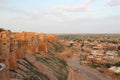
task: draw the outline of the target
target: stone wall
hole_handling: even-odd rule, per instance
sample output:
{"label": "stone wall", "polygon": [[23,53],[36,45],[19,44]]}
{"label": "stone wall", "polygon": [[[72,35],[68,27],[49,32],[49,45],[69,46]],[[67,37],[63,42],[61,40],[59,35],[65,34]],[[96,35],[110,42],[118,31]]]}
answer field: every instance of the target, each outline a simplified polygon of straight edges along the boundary
{"label": "stone wall", "polygon": [[[52,34],[45,34],[41,33],[39,34],[32,32],[28,32],[14,33],[10,32],[7,30],[2,30],[0,33],[0,63],[2,63],[6,65],[6,68],[3,70],[5,71],[0,71],[0,79],[1,77],[5,80],[10,80],[10,79],[9,75],[10,77],[9,69],[12,69],[13,70],[17,68],[18,67],[17,60],[24,58],[25,54],[36,54],[47,55],[47,44],[48,40],[50,42],[56,42],[57,40],[57,39],[56,35]],[[4,72],[4,76],[2,73]]]}
{"label": "stone wall", "polygon": [[8,31],[4,30],[1,32],[0,33],[1,37],[0,35],[0,63],[5,65],[6,67],[3,68],[2,66],[0,69],[4,68],[3,69],[1,72],[0,70],[0,76],[5,80],[9,80],[10,79],[9,66],[9,58],[10,52],[9,54],[10,50],[10,40],[9,35],[10,33]]}

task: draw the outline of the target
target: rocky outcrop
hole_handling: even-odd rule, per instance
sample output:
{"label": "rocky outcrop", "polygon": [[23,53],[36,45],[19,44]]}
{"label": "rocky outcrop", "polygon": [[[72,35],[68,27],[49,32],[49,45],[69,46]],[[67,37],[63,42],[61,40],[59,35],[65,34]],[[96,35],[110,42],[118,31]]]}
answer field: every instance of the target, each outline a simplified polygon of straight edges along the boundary
{"label": "rocky outcrop", "polygon": [[52,56],[50,57],[41,56],[40,54],[34,55],[34,56],[30,54],[26,54],[25,58],[22,59],[18,61],[18,68],[15,70],[11,71],[11,77],[12,79],[27,80],[67,80],[68,71],[67,70],[67,65],[64,65],[64,60],[62,63],[62,60],[57,58],[57,57],[54,56],[53,58]]}

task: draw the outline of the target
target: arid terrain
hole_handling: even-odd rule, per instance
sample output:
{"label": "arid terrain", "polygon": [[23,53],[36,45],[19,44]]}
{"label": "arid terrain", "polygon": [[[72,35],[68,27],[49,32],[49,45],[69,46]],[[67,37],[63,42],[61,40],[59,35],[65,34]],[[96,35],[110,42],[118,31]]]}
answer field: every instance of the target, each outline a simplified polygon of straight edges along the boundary
{"label": "arid terrain", "polygon": [[[120,64],[120,35],[118,34],[70,34],[66,34],[60,35],[39,33],[31,32],[13,32],[9,30],[6,30],[1,28],[0,31],[0,80],[120,80],[120,68],[119,70]],[[114,67],[115,69],[112,68]]]}
{"label": "arid terrain", "polygon": [[120,0],[0,0],[0,80],[120,80]]}

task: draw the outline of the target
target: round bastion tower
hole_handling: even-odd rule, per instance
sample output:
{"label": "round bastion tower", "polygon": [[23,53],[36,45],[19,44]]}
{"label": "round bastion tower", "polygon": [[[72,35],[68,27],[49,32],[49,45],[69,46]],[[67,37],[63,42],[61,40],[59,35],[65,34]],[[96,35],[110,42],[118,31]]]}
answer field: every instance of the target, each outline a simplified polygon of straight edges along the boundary
{"label": "round bastion tower", "polygon": [[0,80],[10,80],[9,66],[9,61],[8,63],[9,57],[10,43],[9,33],[9,32],[10,31],[6,30],[0,28]]}

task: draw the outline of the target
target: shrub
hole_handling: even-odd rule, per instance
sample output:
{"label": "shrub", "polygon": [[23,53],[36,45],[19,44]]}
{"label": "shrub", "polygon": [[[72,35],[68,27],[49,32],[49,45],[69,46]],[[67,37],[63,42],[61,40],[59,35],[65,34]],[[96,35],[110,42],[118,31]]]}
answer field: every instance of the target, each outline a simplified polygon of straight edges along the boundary
{"label": "shrub", "polygon": [[120,62],[118,62],[113,65],[119,67],[120,66]]}
{"label": "shrub", "polygon": [[104,65],[106,66],[104,67],[110,68],[111,66],[112,65],[108,63]]}

